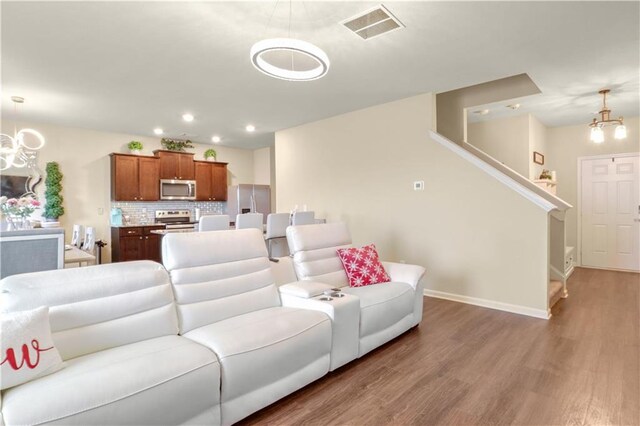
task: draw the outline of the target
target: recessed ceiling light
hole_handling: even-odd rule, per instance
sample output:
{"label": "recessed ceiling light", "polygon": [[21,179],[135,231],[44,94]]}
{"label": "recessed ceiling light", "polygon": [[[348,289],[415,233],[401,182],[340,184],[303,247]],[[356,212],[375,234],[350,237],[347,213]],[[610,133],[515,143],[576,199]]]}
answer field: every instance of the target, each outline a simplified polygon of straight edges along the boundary
{"label": "recessed ceiling light", "polygon": [[153,130],[154,134],[158,135],[162,135],[163,133],[163,129],[159,128],[156,128]]}
{"label": "recessed ceiling light", "polygon": [[489,109],[484,109],[480,110],[472,111],[476,114],[482,115],[486,115],[490,112]]}
{"label": "recessed ceiling light", "polygon": [[247,125],[245,129],[246,129],[247,132],[254,132],[255,130],[255,126],[251,124],[250,124],[248,125]]}
{"label": "recessed ceiling light", "polygon": [[511,109],[514,110],[518,110],[516,109],[520,108],[520,104],[518,103],[514,103],[516,104],[512,104],[506,105],[506,107]]}
{"label": "recessed ceiling light", "polygon": [[212,142],[217,143],[221,141],[221,139],[218,135],[212,137]]}
{"label": "recessed ceiling light", "polygon": [[194,116],[192,114],[186,113],[182,115],[183,120],[187,122],[192,122],[194,120]]}

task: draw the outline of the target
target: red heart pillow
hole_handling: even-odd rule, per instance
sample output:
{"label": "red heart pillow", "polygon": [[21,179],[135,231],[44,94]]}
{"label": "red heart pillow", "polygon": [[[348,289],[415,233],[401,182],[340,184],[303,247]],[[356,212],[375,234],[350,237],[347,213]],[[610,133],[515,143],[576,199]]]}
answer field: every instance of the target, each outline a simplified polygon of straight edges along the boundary
{"label": "red heart pillow", "polygon": [[374,243],[360,248],[352,248],[338,249],[337,253],[341,260],[349,281],[350,287],[358,287],[387,282],[389,282],[390,278],[379,259]]}

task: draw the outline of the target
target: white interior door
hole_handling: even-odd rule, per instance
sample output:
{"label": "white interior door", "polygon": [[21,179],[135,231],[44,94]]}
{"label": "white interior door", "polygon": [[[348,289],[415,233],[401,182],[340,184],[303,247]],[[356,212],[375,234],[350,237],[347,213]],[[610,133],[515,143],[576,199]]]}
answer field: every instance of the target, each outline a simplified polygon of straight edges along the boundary
{"label": "white interior door", "polygon": [[581,162],[581,249],[583,266],[640,271],[640,177],[639,170],[640,156],[613,157],[604,159],[586,159]]}

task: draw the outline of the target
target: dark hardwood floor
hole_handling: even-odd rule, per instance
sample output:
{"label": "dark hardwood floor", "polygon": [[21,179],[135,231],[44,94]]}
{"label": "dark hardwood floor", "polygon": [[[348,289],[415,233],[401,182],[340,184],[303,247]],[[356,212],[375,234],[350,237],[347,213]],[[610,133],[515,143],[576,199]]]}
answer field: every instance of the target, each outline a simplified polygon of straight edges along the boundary
{"label": "dark hardwood floor", "polygon": [[449,424],[462,425],[483,424],[574,425],[640,425],[640,274],[577,268],[568,282],[569,298],[560,300],[552,309],[553,317],[548,321],[426,297],[423,321],[419,327],[246,419],[242,424],[339,424],[360,425],[383,424]]}

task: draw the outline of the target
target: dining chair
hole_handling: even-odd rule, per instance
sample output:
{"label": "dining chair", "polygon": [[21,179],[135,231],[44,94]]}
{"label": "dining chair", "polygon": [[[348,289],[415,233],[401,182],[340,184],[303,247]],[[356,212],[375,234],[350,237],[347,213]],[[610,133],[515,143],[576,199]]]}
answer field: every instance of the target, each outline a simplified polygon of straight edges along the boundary
{"label": "dining chair", "polygon": [[292,226],[304,225],[315,224],[315,215],[314,211],[303,211],[299,212],[297,211],[293,213],[292,222]]}
{"label": "dining chair", "polygon": [[243,214],[238,214],[236,217],[236,221],[235,223],[236,229],[245,229],[252,228],[259,229],[262,233],[263,229],[263,213],[245,213]]}
{"label": "dining chair", "polygon": [[198,231],[208,231],[229,230],[229,224],[230,220],[228,215],[205,215],[200,217],[198,224]]}
{"label": "dining chair", "polygon": [[267,216],[266,232],[265,239],[268,245],[268,254],[270,259],[272,256],[272,241],[275,239],[286,238],[286,229],[289,225],[290,217],[290,213],[274,213]]}

